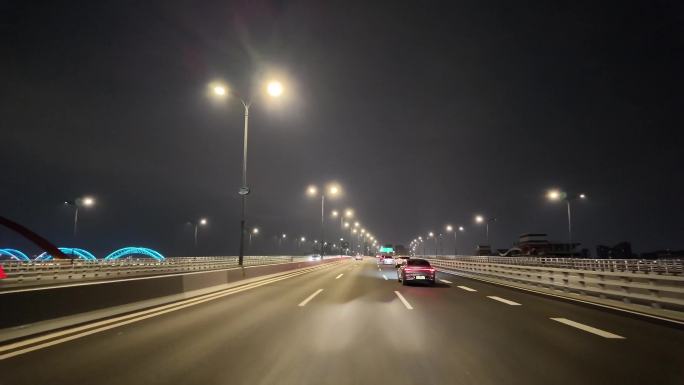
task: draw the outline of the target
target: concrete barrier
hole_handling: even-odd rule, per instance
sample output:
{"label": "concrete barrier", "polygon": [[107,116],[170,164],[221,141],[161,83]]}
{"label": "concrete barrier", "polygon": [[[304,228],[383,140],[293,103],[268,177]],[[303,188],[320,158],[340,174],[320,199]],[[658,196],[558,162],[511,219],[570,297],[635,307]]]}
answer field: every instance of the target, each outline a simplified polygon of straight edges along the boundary
{"label": "concrete barrier", "polygon": [[[131,311],[150,306],[150,300],[162,298],[171,302],[180,298],[184,294],[223,286],[252,278],[340,261],[342,258],[333,258],[320,261],[305,261],[256,266],[239,267],[227,269],[125,279],[112,281],[75,283],[68,285],[22,289],[0,292],[0,329],[23,328],[35,323],[136,303],[141,305],[136,307],[127,307],[124,311]],[[155,306],[165,302],[154,301]],[[108,316],[116,314],[109,311]],[[69,326],[62,323],[60,327]]]}
{"label": "concrete barrier", "polygon": [[501,283],[525,289],[531,289],[575,300],[580,299],[585,302],[614,306],[618,308],[676,320],[684,320],[684,277],[680,275],[646,274],[627,271],[598,271],[492,263],[474,262],[455,259],[443,259],[427,258],[433,266],[439,269],[456,272],[467,277],[480,278],[496,283]]}

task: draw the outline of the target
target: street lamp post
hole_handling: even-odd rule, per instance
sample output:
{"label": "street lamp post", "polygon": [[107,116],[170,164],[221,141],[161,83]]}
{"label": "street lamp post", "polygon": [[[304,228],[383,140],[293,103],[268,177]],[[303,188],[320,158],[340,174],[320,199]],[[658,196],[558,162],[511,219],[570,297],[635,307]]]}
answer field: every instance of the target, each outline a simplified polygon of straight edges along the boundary
{"label": "street lamp post", "polygon": [[71,201],[65,201],[64,204],[71,207],[74,207],[73,234],[74,238],[76,237],[78,229],[79,207],[92,207],[95,203],[95,199],[88,196],[83,197],[77,198]]}
{"label": "street lamp post", "polygon": [[199,226],[203,226],[207,224],[207,220],[206,218],[202,218],[198,221],[196,221],[192,224],[194,224],[194,247],[197,248],[198,242],[198,230]]}
{"label": "street lamp post", "polygon": [[[320,229],[321,237],[321,255],[324,255],[326,242],[325,241],[325,205],[326,195],[333,197],[340,193],[340,187],[335,184],[330,184],[324,189],[322,189],[320,193],[321,197],[321,231]],[[318,189],[315,185],[310,185],[307,190],[307,194],[310,196],[314,196],[318,193]]]}
{"label": "street lamp post", "polygon": [[[248,148],[249,118],[249,110],[251,105],[251,101],[247,101],[235,92],[232,92],[241,102],[244,108],[243,146],[242,171],[242,184],[238,192],[241,198],[240,234],[239,253],[238,264],[242,267],[244,258],[244,243],[246,219],[246,200],[250,190],[247,184],[247,170]],[[283,88],[281,82],[273,81],[267,85],[267,93],[273,97],[279,97],[283,92]],[[224,97],[229,92],[226,86],[220,85],[213,85],[214,96]]]}
{"label": "street lamp post", "polygon": [[475,222],[479,224],[485,223],[486,235],[486,241],[489,246],[489,223],[492,222],[496,221],[499,217],[485,218],[484,216],[480,215],[476,215],[475,218]]}
{"label": "street lamp post", "polygon": [[249,245],[251,248],[252,239],[253,235],[255,238],[259,233],[259,229],[255,227],[255,228],[251,229],[253,230],[249,233]]}
{"label": "street lamp post", "polygon": [[458,250],[457,243],[457,233],[458,231],[462,232],[464,231],[464,227],[463,226],[459,226],[455,229],[452,225],[447,225],[445,229],[446,229],[447,232],[452,232],[453,230],[454,240],[454,256],[458,255],[457,248]]}
{"label": "street lamp post", "polygon": [[286,239],[287,235],[284,233],[279,237],[278,238],[278,247],[279,251],[281,250],[282,242],[283,239]]}
{"label": "street lamp post", "polygon": [[567,207],[568,231],[568,238],[569,246],[572,250],[572,226],[571,205],[571,201],[579,199],[583,200],[587,198],[586,194],[582,193],[578,194],[569,194],[563,191],[554,189],[547,192],[547,198],[551,201],[558,201],[565,200]]}

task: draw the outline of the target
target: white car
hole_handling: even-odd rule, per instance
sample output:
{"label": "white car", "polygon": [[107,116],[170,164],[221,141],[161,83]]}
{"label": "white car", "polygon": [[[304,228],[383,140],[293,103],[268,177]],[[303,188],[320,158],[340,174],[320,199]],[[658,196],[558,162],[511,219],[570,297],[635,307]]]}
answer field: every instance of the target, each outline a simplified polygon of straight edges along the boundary
{"label": "white car", "polygon": [[383,255],[380,260],[380,264],[387,265],[395,265],[395,261],[393,256],[389,255]]}
{"label": "white car", "polygon": [[363,260],[363,256],[364,255],[358,254],[354,256],[354,259],[357,260]]}

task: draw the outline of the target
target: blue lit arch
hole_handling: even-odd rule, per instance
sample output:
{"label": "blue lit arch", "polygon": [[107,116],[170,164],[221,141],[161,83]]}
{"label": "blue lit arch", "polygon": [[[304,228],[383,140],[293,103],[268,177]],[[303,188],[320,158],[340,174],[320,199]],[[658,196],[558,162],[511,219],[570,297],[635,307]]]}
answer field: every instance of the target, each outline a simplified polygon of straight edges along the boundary
{"label": "blue lit arch", "polygon": [[131,255],[140,255],[149,257],[159,261],[165,260],[165,257],[158,252],[154,250],[148,248],[140,247],[126,247],[117,250],[113,252],[104,258],[106,260],[114,260]]}
{"label": "blue lit arch", "polygon": [[[58,249],[65,255],[75,257],[78,259],[88,260],[89,261],[94,261],[98,259],[91,253],[86,250],[78,248],[59,247]],[[46,261],[54,259],[51,255],[46,252],[44,252],[34,259],[37,261]]]}
{"label": "blue lit arch", "polygon": [[7,256],[11,259],[18,260],[16,261],[30,262],[30,258],[27,255],[20,251],[15,249],[5,248],[7,249],[0,249],[0,256]]}

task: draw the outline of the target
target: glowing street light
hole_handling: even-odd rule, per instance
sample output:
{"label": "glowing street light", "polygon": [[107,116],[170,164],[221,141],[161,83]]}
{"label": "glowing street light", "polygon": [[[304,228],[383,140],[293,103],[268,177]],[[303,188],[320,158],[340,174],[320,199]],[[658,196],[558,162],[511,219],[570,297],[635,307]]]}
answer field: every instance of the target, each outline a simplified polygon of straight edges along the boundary
{"label": "glowing street light", "polygon": [[[329,183],[325,188],[321,190],[320,194],[321,198],[321,234],[322,244],[325,245],[326,244],[325,239],[325,200],[327,195],[330,199],[341,194],[341,190],[340,186],[335,183]],[[311,197],[315,197],[319,192],[318,187],[314,185],[310,185],[307,189],[307,195]],[[321,249],[321,256],[325,253],[324,249]],[[338,211],[333,211],[336,213]],[[337,216],[338,214],[333,215]]]}
{"label": "glowing street light", "polygon": [[339,214],[337,210],[333,210],[331,213],[331,216],[335,218],[338,217]]}
{"label": "glowing street light", "polygon": [[194,247],[197,248],[198,244],[198,230],[200,226],[205,226],[208,224],[208,220],[205,218],[200,218],[199,220],[192,222],[191,222],[194,226]]}
{"label": "glowing street light", "polygon": [[[240,234],[239,253],[238,264],[242,267],[244,258],[244,240],[246,229],[246,200],[250,190],[247,184],[247,167],[249,120],[249,110],[251,105],[251,101],[244,98],[236,92],[232,91],[229,87],[221,83],[212,83],[209,86],[215,98],[224,99],[230,94],[241,101],[244,108],[244,121],[243,144],[242,173],[242,183],[238,193],[241,199]],[[284,91],[282,84],[276,81],[270,81],[267,86],[267,93],[273,97],[279,97]]]}
{"label": "glowing street light", "polygon": [[480,224],[484,223],[486,227],[486,240],[488,244],[489,242],[489,226],[490,222],[493,222],[497,220],[497,217],[489,218],[485,218],[484,216],[480,215],[476,215],[475,218],[475,222],[479,224]]}
{"label": "glowing street light", "polygon": [[447,232],[452,232],[453,230],[454,238],[454,255],[457,255],[457,234],[459,231],[462,232],[464,231],[464,227],[462,226],[458,226],[457,230],[458,231],[454,230],[454,227],[450,225],[447,225],[445,229],[446,229]]}
{"label": "glowing street light", "polygon": [[74,238],[76,237],[78,228],[78,218],[79,208],[83,207],[88,208],[94,206],[96,202],[94,198],[90,196],[84,196],[75,199],[71,201],[66,201],[63,203],[67,206],[74,207],[74,211],[73,232]]}
{"label": "glowing street light", "polygon": [[316,196],[318,191],[318,188],[315,186],[312,185],[307,188],[307,194],[310,196]]}
{"label": "glowing street light", "polygon": [[268,83],[267,88],[267,92],[270,96],[275,97],[279,97],[283,94],[284,90],[283,84],[278,81],[272,81]]}
{"label": "glowing street light", "polygon": [[249,244],[251,247],[252,239],[252,238],[257,236],[260,232],[259,228],[255,227],[249,232]]}
{"label": "glowing street light", "polygon": [[584,201],[587,197],[585,193],[574,194],[569,194],[566,192],[556,189],[548,190],[546,195],[548,200],[555,202],[563,200],[566,202],[567,207],[568,229],[568,241],[571,248],[572,248],[572,232],[571,209],[571,201],[579,199]]}

